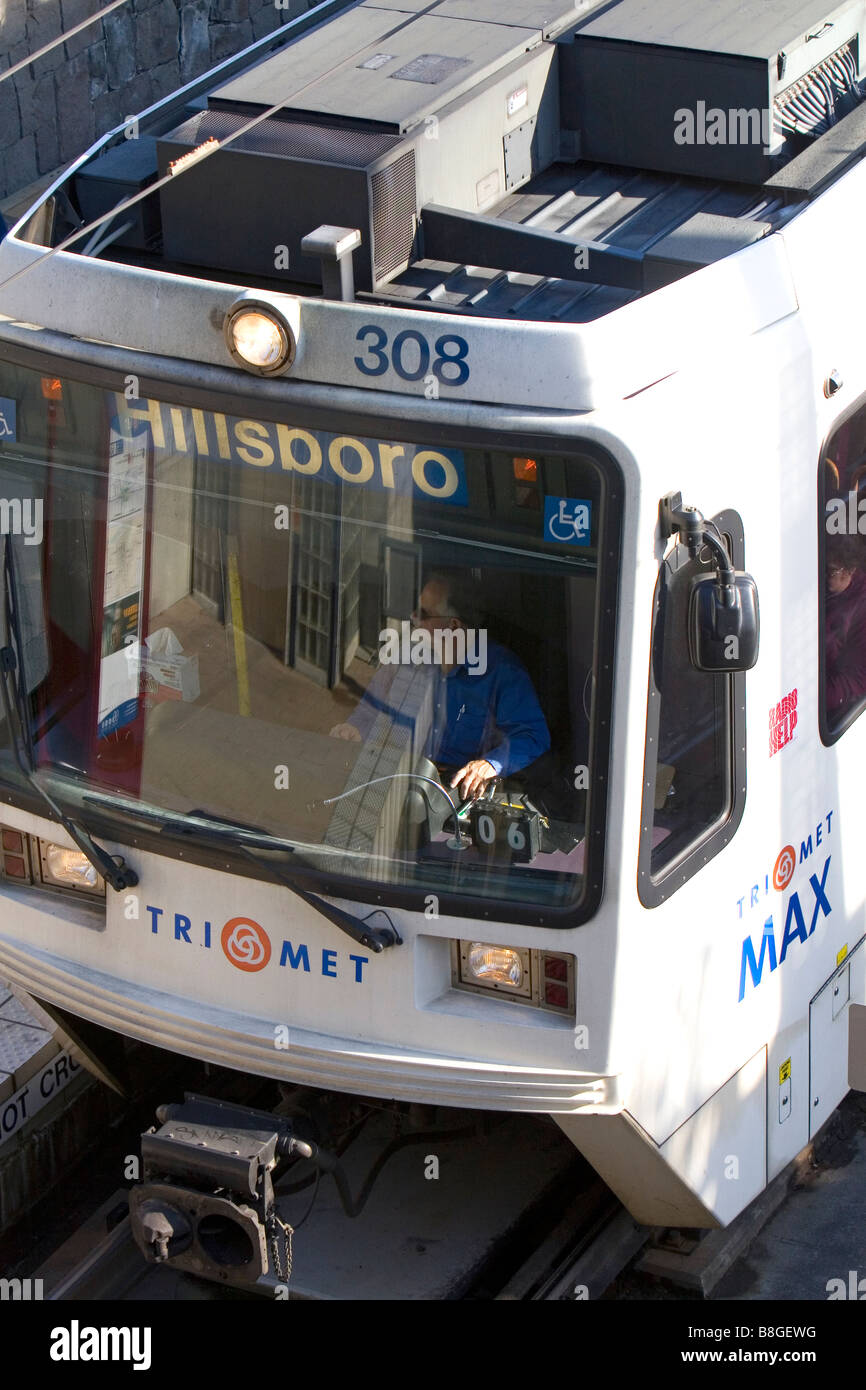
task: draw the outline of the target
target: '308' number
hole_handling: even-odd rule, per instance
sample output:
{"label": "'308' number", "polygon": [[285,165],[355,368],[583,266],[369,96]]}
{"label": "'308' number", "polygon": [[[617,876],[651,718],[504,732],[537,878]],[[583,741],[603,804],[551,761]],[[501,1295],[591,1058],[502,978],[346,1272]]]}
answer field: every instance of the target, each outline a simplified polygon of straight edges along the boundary
{"label": "'308' number", "polygon": [[417,330],[405,330],[396,335],[389,348],[388,334],[378,325],[366,325],[358,331],[355,340],[365,345],[364,355],[354,356],[355,365],[363,374],[374,377],[383,375],[390,365],[400,378],[407,381],[421,381],[431,372],[441,384],[451,386],[462,386],[468,381],[470,373],[468,361],[469,343],[457,334],[445,334],[436,339],[432,348],[426,337]]}

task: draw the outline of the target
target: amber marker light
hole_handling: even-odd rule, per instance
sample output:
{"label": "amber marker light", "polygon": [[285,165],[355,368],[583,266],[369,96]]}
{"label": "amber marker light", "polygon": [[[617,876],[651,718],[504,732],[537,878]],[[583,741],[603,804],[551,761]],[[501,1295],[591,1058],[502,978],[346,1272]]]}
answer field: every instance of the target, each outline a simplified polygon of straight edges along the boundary
{"label": "amber marker light", "polygon": [[538,468],[536,460],[528,457],[513,457],[513,473],[516,481],[531,483],[537,483],[538,479]]}

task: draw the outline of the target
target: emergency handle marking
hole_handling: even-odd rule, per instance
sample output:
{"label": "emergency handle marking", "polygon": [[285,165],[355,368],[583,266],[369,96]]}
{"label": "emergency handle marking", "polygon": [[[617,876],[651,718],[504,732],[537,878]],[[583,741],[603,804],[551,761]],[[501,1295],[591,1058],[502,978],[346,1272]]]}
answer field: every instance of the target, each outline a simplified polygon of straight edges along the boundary
{"label": "emergency handle marking", "polygon": [[[404,330],[394,338],[390,352],[390,363],[387,350],[389,340],[387,333],[378,325],[365,325],[357,332],[356,341],[364,343],[367,356],[357,356],[353,359],[359,371],[368,376],[377,377],[385,374],[390,364],[401,380],[420,381],[431,372],[442,385],[463,386],[469,380],[470,372],[468,361],[469,343],[463,338],[454,334],[445,334],[435,340],[431,365],[431,347],[426,337],[418,330]],[[414,368],[407,366],[413,356],[410,344],[417,350],[418,362]],[[445,370],[450,367],[456,368],[456,375]]]}

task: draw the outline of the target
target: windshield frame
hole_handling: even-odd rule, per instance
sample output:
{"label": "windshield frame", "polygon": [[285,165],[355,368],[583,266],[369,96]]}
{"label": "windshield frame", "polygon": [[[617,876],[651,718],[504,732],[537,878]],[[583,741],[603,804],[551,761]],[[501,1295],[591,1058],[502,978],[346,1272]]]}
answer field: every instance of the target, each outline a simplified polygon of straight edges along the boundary
{"label": "windshield frame", "polygon": [[[581,414],[442,401],[435,402],[351,387],[320,387],[283,378],[276,382],[185,361],[164,359],[39,332],[46,348],[31,346],[34,333],[0,322],[0,361],[48,375],[65,375],[95,388],[117,391],[131,371],[136,372],[138,396],[244,418],[255,408],[255,418],[280,422],[288,409],[299,426],[321,427],[326,412],[330,428],[349,434],[381,433],[383,422],[407,442],[443,447],[536,450],[569,458],[578,450],[592,459],[601,474],[604,499],[595,623],[597,668],[596,717],[590,731],[590,816],[587,830],[582,891],[576,903],[565,907],[439,892],[439,915],[562,929],[578,927],[596,914],[603,892],[618,596],[620,583],[624,478],[618,462],[606,448],[579,433]],[[140,817],[122,794],[117,797],[89,782],[81,780],[82,812],[89,829],[124,845],[248,877],[270,881],[228,837],[215,846],[182,829],[179,814],[143,803]],[[330,898],[423,911],[424,889],[419,885],[395,885],[359,880],[347,881],[299,861],[291,869],[300,886]],[[45,804],[17,780],[9,781],[0,767],[0,791],[7,802],[44,817]],[[74,805],[78,779],[51,773]],[[291,863],[291,850],[275,836],[274,846]],[[164,813],[164,826],[152,830],[154,810]],[[496,427],[480,423],[481,418],[495,414]],[[213,822],[225,833],[225,822]]]}

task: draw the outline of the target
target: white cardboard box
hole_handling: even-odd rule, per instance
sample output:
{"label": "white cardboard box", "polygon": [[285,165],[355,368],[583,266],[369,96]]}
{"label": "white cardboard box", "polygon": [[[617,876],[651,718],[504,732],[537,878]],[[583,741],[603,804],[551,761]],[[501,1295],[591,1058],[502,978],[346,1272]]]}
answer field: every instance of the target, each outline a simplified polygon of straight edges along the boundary
{"label": "white cardboard box", "polygon": [[153,703],[165,700],[193,701],[200,695],[198,656],[184,654],[179,642],[170,629],[162,628],[147,639],[142,659],[142,688],[146,698]]}

